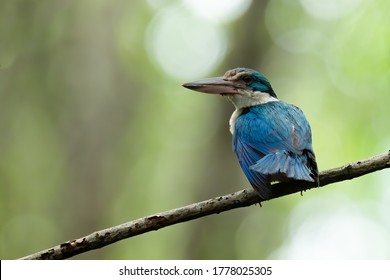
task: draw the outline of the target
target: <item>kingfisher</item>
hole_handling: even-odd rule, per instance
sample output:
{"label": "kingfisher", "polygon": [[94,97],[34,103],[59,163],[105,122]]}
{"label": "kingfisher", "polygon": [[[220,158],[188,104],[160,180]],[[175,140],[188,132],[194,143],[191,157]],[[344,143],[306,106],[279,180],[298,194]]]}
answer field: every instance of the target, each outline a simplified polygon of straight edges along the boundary
{"label": "kingfisher", "polygon": [[319,182],[318,169],[312,143],[311,128],[302,110],[295,106],[279,100],[276,95],[270,83],[265,76],[255,70],[240,67],[228,71],[221,77],[215,77],[183,84],[184,87],[195,91],[212,94],[220,94],[233,103],[235,109],[229,121],[230,131],[233,137],[232,142],[233,150],[237,157],[243,171],[250,183],[263,201],[272,198],[272,190],[271,186],[274,182],[299,181],[313,182],[318,186]]}

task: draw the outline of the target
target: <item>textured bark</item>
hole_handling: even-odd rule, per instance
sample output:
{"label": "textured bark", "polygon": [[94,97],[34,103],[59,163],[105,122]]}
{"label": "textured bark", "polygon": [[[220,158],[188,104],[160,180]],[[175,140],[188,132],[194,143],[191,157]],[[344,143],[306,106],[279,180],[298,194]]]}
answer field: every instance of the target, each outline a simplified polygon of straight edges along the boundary
{"label": "textured bark", "polygon": [[[211,199],[141,218],[116,226],[95,232],[87,236],[81,238],[66,242],[46,250],[27,256],[21,259],[64,259],[92,250],[103,247],[115,242],[161,228],[201,217],[226,211],[236,208],[249,206],[263,201],[257,195],[254,190],[245,189],[231,194],[217,197]],[[380,170],[390,167],[390,150],[389,152],[360,161],[347,164],[343,166],[321,172],[320,175],[320,187],[334,183],[352,179]],[[295,181],[293,182],[273,184],[273,199],[290,194],[303,191],[317,187],[311,183],[305,182]]]}

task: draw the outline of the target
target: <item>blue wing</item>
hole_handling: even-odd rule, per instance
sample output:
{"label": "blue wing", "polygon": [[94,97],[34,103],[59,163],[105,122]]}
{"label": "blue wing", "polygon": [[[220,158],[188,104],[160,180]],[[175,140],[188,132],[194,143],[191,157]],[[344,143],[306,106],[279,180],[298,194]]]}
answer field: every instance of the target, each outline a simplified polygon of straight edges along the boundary
{"label": "blue wing", "polygon": [[251,107],[237,118],[233,135],[233,149],[237,156],[244,172],[251,184],[259,193],[262,198],[266,199],[271,196],[271,191],[269,187],[272,180],[282,180],[291,179],[318,182],[318,172],[312,145],[311,136],[311,129],[302,111],[298,108],[292,105],[279,101],[277,101]]}

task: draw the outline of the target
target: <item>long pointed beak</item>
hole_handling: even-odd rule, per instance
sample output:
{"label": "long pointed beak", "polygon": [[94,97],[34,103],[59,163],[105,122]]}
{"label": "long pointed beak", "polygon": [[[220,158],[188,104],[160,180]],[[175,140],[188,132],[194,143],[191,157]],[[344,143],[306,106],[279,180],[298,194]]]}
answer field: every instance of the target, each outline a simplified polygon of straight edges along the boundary
{"label": "long pointed beak", "polygon": [[238,93],[238,89],[240,89],[240,86],[233,82],[228,80],[224,80],[223,77],[216,77],[214,78],[210,78],[202,80],[186,83],[182,85],[184,87],[195,91],[212,94],[234,94]]}

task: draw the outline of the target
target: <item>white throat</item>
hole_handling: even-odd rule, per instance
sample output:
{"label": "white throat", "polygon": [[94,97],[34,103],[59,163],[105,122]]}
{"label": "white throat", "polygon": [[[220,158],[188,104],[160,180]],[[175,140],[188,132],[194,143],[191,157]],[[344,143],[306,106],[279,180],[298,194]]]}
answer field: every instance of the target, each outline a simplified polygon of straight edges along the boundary
{"label": "white throat", "polygon": [[280,101],[276,98],[269,95],[269,93],[257,91],[253,92],[243,91],[238,94],[230,95],[226,96],[228,100],[232,102],[236,109],[233,113],[229,121],[230,131],[233,135],[234,131],[235,123],[237,119],[241,114],[244,108],[248,108],[249,107],[267,103],[270,102]]}

